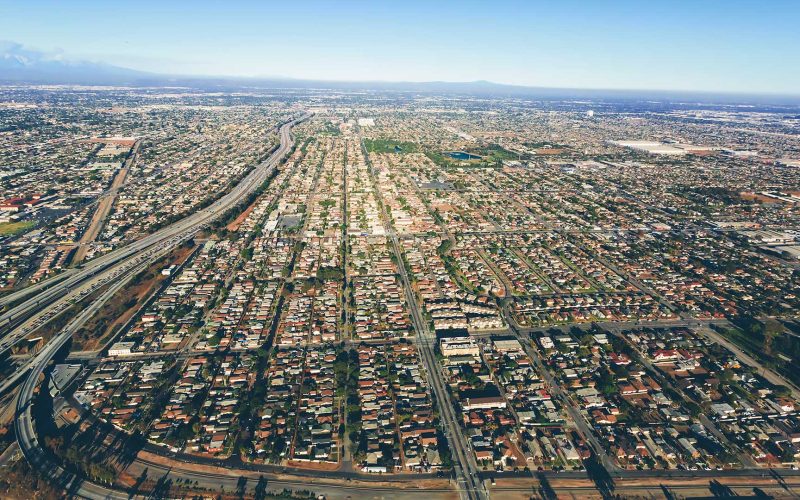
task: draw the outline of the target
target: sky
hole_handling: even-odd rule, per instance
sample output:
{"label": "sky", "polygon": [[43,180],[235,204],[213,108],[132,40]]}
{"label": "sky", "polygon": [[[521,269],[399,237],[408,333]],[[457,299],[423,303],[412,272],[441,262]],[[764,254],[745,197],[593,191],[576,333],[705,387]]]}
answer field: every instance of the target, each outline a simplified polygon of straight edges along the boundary
{"label": "sky", "polygon": [[235,1],[122,0],[90,1],[0,1],[0,38],[67,59],[95,61],[160,73],[190,75],[280,77],[332,80],[427,81],[486,81],[542,87],[667,90],[800,94],[800,0],[742,1],[732,0],[546,1],[351,1],[341,0]]}

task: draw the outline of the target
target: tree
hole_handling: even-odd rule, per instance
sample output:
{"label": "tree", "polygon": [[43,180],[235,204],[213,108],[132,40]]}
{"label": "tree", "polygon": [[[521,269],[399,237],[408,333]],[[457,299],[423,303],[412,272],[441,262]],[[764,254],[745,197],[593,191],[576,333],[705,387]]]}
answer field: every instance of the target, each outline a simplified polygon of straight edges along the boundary
{"label": "tree", "polygon": [[598,390],[607,396],[617,393],[616,378],[611,371],[604,367],[598,371],[598,377],[597,386]]}
{"label": "tree", "polygon": [[773,393],[778,397],[787,397],[791,395],[791,391],[787,386],[783,385],[776,385],[772,387]]}
{"label": "tree", "polygon": [[774,319],[770,318],[765,320],[762,329],[764,338],[763,345],[765,353],[771,354],[773,339],[783,332],[783,327],[781,323]]}

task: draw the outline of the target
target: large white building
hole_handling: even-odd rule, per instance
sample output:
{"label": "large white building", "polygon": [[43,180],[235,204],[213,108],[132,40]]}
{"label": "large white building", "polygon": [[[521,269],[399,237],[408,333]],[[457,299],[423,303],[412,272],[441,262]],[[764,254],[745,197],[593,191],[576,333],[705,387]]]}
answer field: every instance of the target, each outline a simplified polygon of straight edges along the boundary
{"label": "large white building", "polygon": [[440,341],[440,348],[441,352],[445,357],[458,356],[479,356],[480,353],[478,345],[472,337],[453,337],[451,338],[442,338]]}
{"label": "large white building", "polygon": [[118,356],[130,355],[135,343],[128,341],[124,341],[122,342],[118,342],[114,344],[109,348],[108,355],[113,357]]}

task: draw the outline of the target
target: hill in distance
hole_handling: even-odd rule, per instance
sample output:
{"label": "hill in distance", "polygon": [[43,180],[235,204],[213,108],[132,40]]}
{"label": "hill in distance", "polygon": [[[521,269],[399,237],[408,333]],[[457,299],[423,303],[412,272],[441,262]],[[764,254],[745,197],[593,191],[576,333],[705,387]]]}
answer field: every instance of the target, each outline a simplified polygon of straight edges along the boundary
{"label": "hill in distance", "polygon": [[50,54],[26,48],[19,43],[0,41],[0,84],[40,84],[136,86],[141,87],[179,86],[203,89],[232,90],[247,87],[283,89],[323,89],[345,91],[372,91],[471,95],[481,97],[512,97],[538,99],[587,99],[632,100],[653,99],[675,101],[700,101],[707,102],[800,105],[800,97],[770,94],[745,94],[654,90],[600,89],[554,88],[501,84],[483,80],[467,82],[443,82],[334,81],[285,78],[255,78],[211,76],[167,75],[136,70],[104,63],[70,60],[59,54]]}

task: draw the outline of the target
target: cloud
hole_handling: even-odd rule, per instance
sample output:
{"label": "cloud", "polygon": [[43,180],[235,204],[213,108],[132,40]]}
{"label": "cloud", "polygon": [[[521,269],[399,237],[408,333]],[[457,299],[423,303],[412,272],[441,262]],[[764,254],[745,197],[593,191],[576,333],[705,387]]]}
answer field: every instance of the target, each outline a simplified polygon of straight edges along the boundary
{"label": "cloud", "polygon": [[0,41],[0,56],[5,60],[15,61],[21,65],[28,66],[35,64],[39,61],[46,60],[47,56],[44,52],[26,48],[21,44],[16,42],[3,40],[5,41]]}
{"label": "cloud", "polygon": [[0,81],[18,81],[29,82],[99,84],[110,84],[127,83],[143,77],[145,73],[104,63],[70,58],[60,49],[48,51],[44,51],[28,47],[15,41],[0,40]]}
{"label": "cloud", "polygon": [[81,61],[67,57],[63,49],[58,48],[53,50],[47,51],[27,47],[20,43],[8,40],[0,40],[0,60],[4,61],[7,65],[10,63],[22,67],[34,67],[38,65],[50,63],[59,63],[65,65],[78,65],[87,63],[87,61]]}

